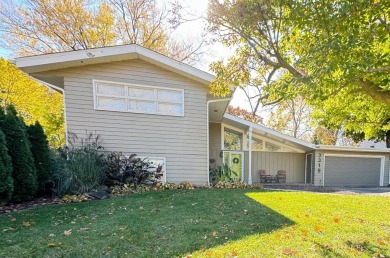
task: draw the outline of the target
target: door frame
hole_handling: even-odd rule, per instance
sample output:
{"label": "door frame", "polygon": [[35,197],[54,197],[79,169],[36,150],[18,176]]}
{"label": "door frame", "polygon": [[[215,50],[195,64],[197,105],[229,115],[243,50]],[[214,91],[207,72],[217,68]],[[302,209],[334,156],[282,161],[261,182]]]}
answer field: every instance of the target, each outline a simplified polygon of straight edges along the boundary
{"label": "door frame", "polygon": [[309,154],[311,157],[311,161],[310,165],[311,169],[311,180],[310,184],[313,184],[314,182],[314,180],[313,175],[314,177],[313,168],[313,153],[309,153],[305,155],[305,184],[308,184],[307,179],[307,161]]}
{"label": "door frame", "polygon": [[244,169],[245,155],[244,151],[239,151],[235,150],[229,151],[231,150],[224,150],[223,152],[222,161],[223,165],[224,163],[224,157],[225,153],[229,153],[229,167],[231,167],[231,161],[232,163],[231,156],[233,154],[241,154],[242,156],[241,169],[241,173],[239,181],[244,182],[244,173],[245,173]]}

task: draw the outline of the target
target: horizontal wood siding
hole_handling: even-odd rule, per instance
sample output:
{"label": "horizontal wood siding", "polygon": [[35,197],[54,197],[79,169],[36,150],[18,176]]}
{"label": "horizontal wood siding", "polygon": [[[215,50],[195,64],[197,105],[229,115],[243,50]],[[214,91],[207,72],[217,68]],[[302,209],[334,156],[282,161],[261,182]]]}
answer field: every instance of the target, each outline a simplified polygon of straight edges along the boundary
{"label": "horizontal wood siding", "polygon": [[[68,130],[82,136],[86,130],[95,132],[101,136],[103,145],[106,151],[118,151],[128,154],[136,153],[140,156],[153,157],[166,157],[167,181],[178,183],[184,181],[189,181],[195,184],[202,184],[207,182],[207,173],[206,152],[207,148],[206,133],[206,99],[208,91],[208,87],[185,77],[140,60],[132,60],[80,67],[51,72],[51,74],[57,74],[64,77],[66,100],[67,124]],[[92,79],[150,86],[184,89],[184,107],[185,113],[184,117],[166,116],[120,112],[94,110],[93,89]]]}
{"label": "horizontal wood siding", "polygon": [[[272,152],[252,151],[252,179],[254,183],[260,182],[259,170],[262,169],[266,170],[266,173],[270,175],[276,175],[278,170],[286,170],[286,183],[304,183],[305,163],[305,154],[303,153]],[[245,162],[244,166],[245,174],[245,181],[247,181],[248,175],[248,158],[249,152],[245,150]]]}
{"label": "horizontal wood siding", "polygon": [[221,151],[221,124],[219,123],[210,123],[209,126],[209,135],[210,155],[210,159],[214,159],[215,163],[210,165],[212,166],[210,167],[221,165],[222,163],[222,159],[220,155]]}

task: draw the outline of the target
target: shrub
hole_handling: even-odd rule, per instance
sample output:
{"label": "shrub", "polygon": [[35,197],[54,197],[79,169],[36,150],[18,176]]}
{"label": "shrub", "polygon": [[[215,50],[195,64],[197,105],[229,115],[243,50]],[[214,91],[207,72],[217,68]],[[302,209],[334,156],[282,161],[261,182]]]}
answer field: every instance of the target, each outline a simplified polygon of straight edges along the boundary
{"label": "shrub", "polygon": [[12,197],[13,189],[12,166],[11,159],[9,155],[8,154],[8,150],[6,146],[5,137],[4,133],[0,130],[0,205],[3,205],[10,201]]}
{"label": "shrub", "polygon": [[120,152],[112,152],[108,155],[107,156],[107,160],[108,172],[104,183],[108,186],[121,185],[128,183],[129,171],[128,167],[129,167],[131,162],[136,155],[134,154],[130,155],[128,158],[125,156]]}
{"label": "shrub", "polygon": [[105,184],[109,186],[129,184],[137,187],[143,184],[153,183],[152,176],[155,172],[148,171],[149,165],[147,158],[143,159],[137,157],[136,154],[133,154],[128,157],[119,152],[113,152],[107,156],[107,163],[109,171],[105,180]]}
{"label": "shrub", "polygon": [[73,137],[70,142],[70,148],[56,154],[57,165],[55,171],[55,177],[56,185],[55,190],[58,196],[62,196],[65,194],[81,194],[95,189],[100,186],[107,172],[107,165],[104,156],[99,150],[103,148],[100,144],[100,137],[92,134],[87,135],[86,139],[81,139],[80,144],[76,144],[77,136],[73,134]]}
{"label": "shrub", "polygon": [[36,170],[32,154],[30,148],[31,146],[27,136],[25,124],[23,120],[17,117],[17,112],[13,106],[6,106],[7,111],[5,115],[3,110],[0,111],[0,126],[6,137],[6,145],[8,149],[9,156],[11,157],[13,170],[12,174],[14,185],[13,200],[18,202],[21,201],[33,199],[37,189],[37,181]]}
{"label": "shrub", "polygon": [[213,184],[215,184],[219,182],[232,182],[234,181],[233,176],[237,176],[237,174],[233,171],[231,169],[227,164],[223,164],[225,165],[214,167],[216,168],[210,169],[209,175],[210,177],[210,182]]}
{"label": "shrub", "polygon": [[38,121],[33,125],[30,125],[27,129],[28,137],[31,144],[31,150],[34,160],[37,171],[38,191],[38,195],[48,194],[52,187],[53,181],[53,175],[51,157],[50,151],[48,143],[47,138],[41,125],[40,125]]}

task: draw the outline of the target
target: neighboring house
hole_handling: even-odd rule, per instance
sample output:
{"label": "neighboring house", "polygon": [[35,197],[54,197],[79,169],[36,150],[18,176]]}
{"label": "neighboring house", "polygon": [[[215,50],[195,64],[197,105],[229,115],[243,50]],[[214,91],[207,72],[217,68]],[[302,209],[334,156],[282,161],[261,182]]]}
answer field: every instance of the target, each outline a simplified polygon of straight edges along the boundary
{"label": "neighboring house", "polygon": [[[268,174],[276,174],[277,170],[287,170],[287,183],[306,183],[321,186],[387,186],[389,182],[389,169],[390,151],[386,149],[364,148],[351,148],[331,146],[318,146],[277,132],[265,127],[225,113],[230,97],[224,98],[215,97],[210,94],[208,85],[214,79],[212,75],[137,45],[125,45],[17,58],[15,62],[18,67],[34,78],[64,93],[66,130],[83,136],[87,130],[98,133],[103,140],[102,144],[106,151],[120,151],[127,155],[134,153],[152,160],[155,165],[163,165],[163,181],[178,183],[184,181],[189,181],[195,184],[203,184],[208,182],[209,167],[226,163],[237,172],[240,179],[249,183],[260,182],[258,170],[265,169]],[[235,146],[226,144],[228,136],[235,139]]]}

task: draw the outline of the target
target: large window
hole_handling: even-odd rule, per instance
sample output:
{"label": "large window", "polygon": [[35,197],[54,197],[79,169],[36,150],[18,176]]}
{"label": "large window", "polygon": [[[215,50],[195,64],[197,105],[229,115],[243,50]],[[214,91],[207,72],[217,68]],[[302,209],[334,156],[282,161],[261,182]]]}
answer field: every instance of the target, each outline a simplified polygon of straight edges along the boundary
{"label": "large window", "polygon": [[144,86],[118,83],[99,81],[94,81],[94,85],[95,109],[102,110],[116,111],[153,114],[161,115],[184,116],[184,90],[165,88]]}

